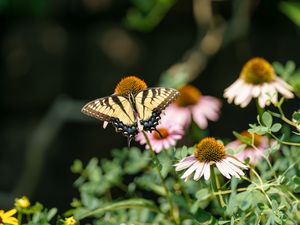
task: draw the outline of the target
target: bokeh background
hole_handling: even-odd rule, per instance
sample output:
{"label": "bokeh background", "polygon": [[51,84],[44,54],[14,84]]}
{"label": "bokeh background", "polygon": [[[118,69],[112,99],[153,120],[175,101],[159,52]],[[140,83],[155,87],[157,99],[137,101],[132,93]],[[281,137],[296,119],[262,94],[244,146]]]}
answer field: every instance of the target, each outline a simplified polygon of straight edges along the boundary
{"label": "bokeh background", "polygon": [[[111,149],[125,147],[128,141],[121,135],[115,133],[113,128],[102,129],[102,124],[81,114],[80,109],[87,101],[111,94],[119,80],[126,75],[137,75],[148,83],[148,86],[171,85],[175,82],[190,82],[199,88],[204,94],[220,97],[224,103],[221,118],[218,122],[209,124],[209,133],[220,138],[233,138],[232,130],[240,131],[246,129],[249,123],[255,122],[256,111],[254,102],[246,110],[228,104],[222,98],[223,90],[236,79],[243,64],[251,57],[262,56],[271,62],[276,61],[284,63],[292,59],[299,67],[300,63],[300,8],[298,2],[271,0],[149,0],[0,0],[0,97],[1,101],[0,160],[0,208],[10,208],[15,198],[26,194],[33,201],[40,201],[47,207],[56,207],[62,212],[67,209],[73,197],[78,197],[78,193],[72,185],[76,177],[70,171],[71,164],[77,157],[86,163],[92,157],[109,158]],[[291,100],[290,113],[299,107],[299,101]]]}

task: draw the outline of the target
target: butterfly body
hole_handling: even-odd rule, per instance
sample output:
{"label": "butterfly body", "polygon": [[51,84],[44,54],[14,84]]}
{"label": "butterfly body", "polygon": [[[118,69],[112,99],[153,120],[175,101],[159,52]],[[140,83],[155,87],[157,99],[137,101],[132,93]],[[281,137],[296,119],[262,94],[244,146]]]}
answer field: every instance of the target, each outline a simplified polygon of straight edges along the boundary
{"label": "butterfly body", "polygon": [[121,132],[125,136],[131,139],[137,134],[139,130],[140,125],[144,131],[154,131],[159,122],[161,113],[179,94],[177,90],[170,88],[149,88],[136,93],[131,93],[124,95],[113,94],[113,95],[97,99],[86,104],[82,109],[83,113],[101,120],[112,124],[115,128],[117,132]]}

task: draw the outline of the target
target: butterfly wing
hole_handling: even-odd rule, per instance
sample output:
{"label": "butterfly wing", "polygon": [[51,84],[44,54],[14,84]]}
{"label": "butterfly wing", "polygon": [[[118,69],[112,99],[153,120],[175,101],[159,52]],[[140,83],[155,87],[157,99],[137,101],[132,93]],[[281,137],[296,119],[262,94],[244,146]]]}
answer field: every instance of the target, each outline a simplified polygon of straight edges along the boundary
{"label": "butterfly wing", "polygon": [[140,92],[135,96],[135,105],[140,121],[141,125],[143,125],[143,129],[150,131],[155,130],[158,123],[160,119],[160,114],[170,103],[174,101],[179,94],[177,90],[170,88],[165,88],[160,87],[156,88],[150,88]]}
{"label": "butterfly wing", "polygon": [[97,99],[90,102],[85,105],[82,109],[82,113],[101,120],[110,123],[115,127],[118,132],[122,132],[122,134],[130,138],[134,136],[137,132],[137,125],[132,106],[129,100],[124,97],[117,95],[113,95],[106,97]]}

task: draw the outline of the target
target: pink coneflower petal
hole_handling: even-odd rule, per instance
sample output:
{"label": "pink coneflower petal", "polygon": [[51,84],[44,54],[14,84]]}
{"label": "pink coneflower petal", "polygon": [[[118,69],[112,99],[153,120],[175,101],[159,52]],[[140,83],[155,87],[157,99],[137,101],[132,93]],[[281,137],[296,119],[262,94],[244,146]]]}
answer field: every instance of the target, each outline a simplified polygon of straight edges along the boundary
{"label": "pink coneflower petal", "polygon": [[221,103],[218,99],[211,96],[202,96],[198,103],[190,108],[192,113],[193,119],[201,129],[206,129],[208,124],[208,120],[215,121],[219,119],[219,118]]}
{"label": "pink coneflower petal", "polygon": [[[161,123],[156,128],[159,132],[154,131],[146,133],[148,137],[152,147],[155,152],[158,153],[163,149],[167,149],[176,144],[176,142],[182,138],[184,133],[183,127],[177,124],[171,123],[167,118],[166,120],[166,116],[162,116]],[[149,149],[149,147],[144,136],[142,132],[141,132],[136,135],[136,139],[140,144],[145,145],[146,149]],[[160,133],[161,135],[158,134]]]}
{"label": "pink coneflower petal", "polygon": [[[254,141],[255,147],[251,146],[246,146],[246,148],[242,151],[236,154],[236,158],[232,158],[228,159],[234,163],[236,163],[232,161],[240,160],[243,161],[247,159],[248,158],[250,159],[249,164],[254,164],[259,160],[263,158],[263,154],[265,150],[269,147],[269,141],[267,137],[258,135],[254,135]],[[240,140],[236,140],[231,142],[226,145],[226,148],[234,150],[238,149],[239,146],[243,144]],[[251,138],[253,137],[247,132],[242,132],[241,135]],[[236,164],[239,166],[241,164]],[[237,161],[237,163],[241,162]]]}
{"label": "pink coneflower petal", "polygon": [[243,163],[231,156],[228,156],[226,159],[233,164],[239,167],[241,167],[245,169],[247,169],[247,166],[243,164]]}

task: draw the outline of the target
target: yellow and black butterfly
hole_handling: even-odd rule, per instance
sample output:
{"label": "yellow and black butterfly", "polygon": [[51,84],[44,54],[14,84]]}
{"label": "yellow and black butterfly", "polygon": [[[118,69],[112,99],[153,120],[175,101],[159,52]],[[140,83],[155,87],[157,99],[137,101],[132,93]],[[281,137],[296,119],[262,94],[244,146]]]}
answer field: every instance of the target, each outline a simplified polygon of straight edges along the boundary
{"label": "yellow and black butterfly", "polygon": [[104,128],[109,122],[115,127],[117,132],[120,132],[128,138],[129,142],[138,132],[140,125],[144,131],[151,131],[155,130],[161,117],[160,118],[161,113],[171,102],[175,100],[179,93],[177,90],[170,88],[156,87],[158,88],[149,88],[137,92],[137,93],[129,91],[126,95],[115,94],[94,100],[86,104],[81,110],[83,113],[101,120],[104,121]]}

